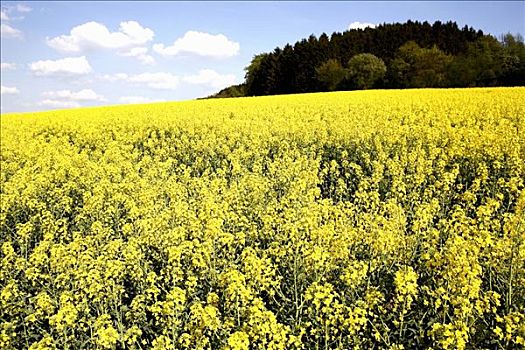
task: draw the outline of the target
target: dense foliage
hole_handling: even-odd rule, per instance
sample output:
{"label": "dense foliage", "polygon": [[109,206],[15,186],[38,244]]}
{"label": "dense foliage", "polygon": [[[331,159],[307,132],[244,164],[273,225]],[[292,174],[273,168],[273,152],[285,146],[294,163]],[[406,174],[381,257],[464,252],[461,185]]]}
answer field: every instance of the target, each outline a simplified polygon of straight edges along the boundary
{"label": "dense foliage", "polygon": [[237,85],[233,85],[223,89],[216,93],[205,98],[217,98],[236,97],[241,97],[245,96],[245,88],[244,90],[245,85],[243,84],[239,84]]}
{"label": "dense foliage", "polygon": [[[405,23],[384,24],[374,28],[351,30],[341,33],[333,33],[330,37],[324,33],[317,38],[313,35],[294,44],[275,49],[273,52],[256,55],[246,70],[246,79],[243,85],[244,95],[250,96],[358,89],[364,87],[357,80],[336,74],[341,71],[333,62],[337,62],[343,68],[349,68],[348,63],[354,56],[365,53],[375,56],[386,64],[387,70],[385,78],[375,80],[372,87],[381,88],[442,87],[499,86],[525,86],[525,47],[521,36],[505,35],[500,41],[466,26],[460,29],[455,22],[435,23],[409,21]],[[221,97],[237,97],[239,90],[232,91],[225,89]],[[326,68],[327,63],[335,68],[324,75],[315,74],[320,69]],[[367,69],[366,65],[357,71]],[[330,78],[327,84],[325,77]],[[335,87],[332,81],[337,81]]]}
{"label": "dense foliage", "polygon": [[516,349],[525,345],[525,88],[489,88],[481,89],[366,91],[181,102],[1,116],[0,299],[0,349],[11,349]]}
{"label": "dense foliage", "polygon": [[352,57],[348,63],[347,76],[359,89],[366,89],[372,87],[378,80],[383,78],[386,72],[386,67],[383,60],[371,54],[365,53],[361,54],[358,54]]}

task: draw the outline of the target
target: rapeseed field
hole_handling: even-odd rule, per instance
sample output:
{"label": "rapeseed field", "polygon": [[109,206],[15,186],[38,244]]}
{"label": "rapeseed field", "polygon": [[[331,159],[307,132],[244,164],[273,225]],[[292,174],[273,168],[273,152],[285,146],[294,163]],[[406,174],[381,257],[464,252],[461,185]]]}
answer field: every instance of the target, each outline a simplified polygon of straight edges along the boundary
{"label": "rapeseed field", "polygon": [[479,89],[361,91],[117,106],[1,116],[0,297],[0,349],[427,349],[519,349],[525,345],[525,88],[485,88]]}

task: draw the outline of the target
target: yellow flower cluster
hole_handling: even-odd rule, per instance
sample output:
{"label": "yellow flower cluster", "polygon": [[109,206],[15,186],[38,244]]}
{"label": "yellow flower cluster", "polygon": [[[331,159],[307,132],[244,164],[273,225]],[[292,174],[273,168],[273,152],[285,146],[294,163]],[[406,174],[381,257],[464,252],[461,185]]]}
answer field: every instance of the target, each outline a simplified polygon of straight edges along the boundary
{"label": "yellow flower cluster", "polygon": [[517,349],[525,345],[525,87],[476,89],[361,91],[120,106],[1,116],[0,293],[0,349],[269,349]]}

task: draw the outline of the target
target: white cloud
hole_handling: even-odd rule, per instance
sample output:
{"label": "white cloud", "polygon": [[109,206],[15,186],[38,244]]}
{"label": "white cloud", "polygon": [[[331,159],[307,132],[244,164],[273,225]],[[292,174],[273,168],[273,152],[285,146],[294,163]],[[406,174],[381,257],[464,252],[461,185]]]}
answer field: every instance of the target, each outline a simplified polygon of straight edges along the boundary
{"label": "white cloud", "polygon": [[53,108],[75,108],[83,106],[79,102],[97,102],[108,101],[103,96],[98,94],[94,91],[90,89],[83,89],[79,91],[64,90],[52,91],[48,91],[41,94],[46,98],[37,105]]}
{"label": "white cloud", "polygon": [[152,99],[147,97],[139,96],[124,96],[119,99],[120,102],[127,104],[136,104],[149,103],[160,102],[164,102],[167,100],[161,99]]}
{"label": "white cloud", "polygon": [[100,79],[106,81],[110,82],[121,81],[125,81],[128,77],[128,75],[124,73],[119,73],[115,74],[109,74],[101,76],[100,75]]}
{"label": "white cloud", "polygon": [[160,89],[171,90],[176,89],[179,83],[179,77],[170,73],[157,72],[159,73],[144,73],[133,75],[128,75],[124,73],[120,73],[112,75],[103,75],[101,79],[112,82],[117,81],[123,81],[139,85],[144,85],[150,88],[155,89]]}
{"label": "white cloud", "polygon": [[14,12],[23,13],[27,13],[32,11],[32,8],[26,5],[22,4],[18,4],[15,6],[8,5],[0,9],[0,18],[2,21],[19,20],[24,19],[24,17],[22,16],[15,17],[11,17],[7,14],[10,13]]}
{"label": "white cloud", "polygon": [[134,21],[121,22],[117,32],[110,32],[106,26],[100,23],[92,21],[72,28],[69,35],[62,35],[51,39],[46,37],[47,44],[51,47],[59,51],[77,53],[95,49],[124,49],[144,44],[153,39],[154,33],[151,29],[142,27],[138,22]]}
{"label": "white cloud", "polygon": [[40,106],[44,106],[54,108],[77,108],[82,106],[77,102],[75,101],[65,101],[59,100],[45,99],[39,103]]}
{"label": "white cloud", "polygon": [[355,21],[350,24],[348,28],[349,30],[356,29],[364,29],[368,27],[373,28],[377,27],[376,26],[376,24],[371,23],[367,22],[363,22]]}
{"label": "white cloud", "polygon": [[2,62],[0,65],[1,70],[12,70],[16,69],[16,64],[12,63]]}
{"label": "white cloud", "polygon": [[180,78],[170,73],[141,73],[143,74],[133,75],[128,77],[127,80],[132,83],[145,84],[150,88],[159,89],[174,89],[178,86]]}
{"label": "white cloud", "polygon": [[15,87],[9,87],[1,85],[0,88],[0,93],[1,95],[14,94],[19,94],[19,90]]}
{"label": "white cloud", "polygon": [[228,74],[222,75],[210,69],[204,69],[193,75],[188,75],[180,77],[170,73],[161,72],[153,73],[144,73],[132,75],[121,73],[100,76],[100,79],[105,81],[112,82],[120,81],[137,85],[143,85],[153,89],[161,89],[172,90],[176,89],[181,81],[190,84],[200,85],[210,87],[214,89],[220,89],[232,85],[236,83],[236,77],[232,74]]}
{"label": "white cloud", "polygon": [[0,29],[1,37],[4,38],[21,38],[23,33],[19,30],[10,26],[10,25],[2,23],[1,25],[0,23]]}
{"label": "white cloud", "polygon": [[69,90],[49,91],[43,93],[43,96],[49,98],[57,100],[76,101],[107,101],[103,96],[98,94],[94,91],[90,89],[84,89],[77,92],[73,92]]}
{"label": "white cloud", "polygon": [[232,74],[222,75],[210,69],[204,69],[199,71],[198,75],[192,75],[184,77],[183,80],[188,83],[192,84],[203,85],[211,87],[215,89],[220,89],[234,84],[236,80],[235,75]]}
{"label": "white cloud", "polygon": [[240,47],[239,43],[230,40],[223,34],[212,35],[212,34],[194,31],[189,31],[185,33],[183,37],[179,38],[170,46],[166,46],[163,44],[157,44],[153,45],[153,50],[163,56],[176,56],[182,54],[193,54],[203,56],[215,57],[217,58],[234,56],[239,54]]}
{"label": "white cloud", "polygon": [[56,60],[43,60],[31,63],[29,66],[30,70],[36,75],[39,76],[60,75],[65,76],[82,75],[90,73],[92,70],[92,68],[84,55],[80,57],[70,57],[62,59]]}
{"label": "white cloud", "polygon": [[150,55],[147,54],[149,48],[145,47],[136,47],[134,48],[133,48],[128,51],[121,53],[122,56],[130,57],[134,57],[138,59],[142,64],[151,65],[155,63],[155,59]]}
{"label": "white cloud", "polygon": [[22,4],[17,4],[16,9],[19,12],[25,13],[33,11],[32,10],[32,8],[26,5]]}

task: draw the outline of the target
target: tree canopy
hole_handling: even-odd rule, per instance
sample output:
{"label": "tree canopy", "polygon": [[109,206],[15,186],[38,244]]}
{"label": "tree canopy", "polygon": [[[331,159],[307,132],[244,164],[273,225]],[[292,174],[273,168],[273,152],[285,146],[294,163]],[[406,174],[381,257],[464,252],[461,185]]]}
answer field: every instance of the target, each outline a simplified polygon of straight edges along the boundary
{"label": "tree canopy", "polygon": [[370,53],[364,53],[353,56],[348,62],[347,76],[355,85],[358,89],[366,89],[370,88],[379,80],[383,78],[386,72],[386,67],[383,60]]}
{"label": "tree canopy", "polygon": [[325,84],[326,88],[330,91],[335,90],[340,83],[344,80],[347,73],[339,61],[335,59],[330,59],[323,63],[318,67],[316,69],[316,74],[317,78],[320,82]]}
{"label": "tree canopy", "polygon": [[237,97],[240,92],[247,96],[343,90],[378,87],[383,88],[461,87],[476,86],[508,86],[525,85],[525,48],[522,36],[508,34],[498,39],[467,26],[461,28],[454,22],[436,23],[409,21],[405,23],[383,24],[373,28],[335,32],[330,36],[324,33],[318,37],[312,35],[295,43],[275,48],[272,52],[257,54],[245,69],[245,81],[241,88],[227,89],[221,97],[231,92]]}

